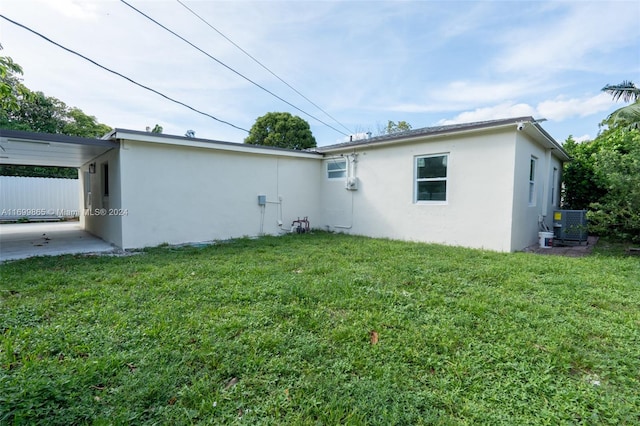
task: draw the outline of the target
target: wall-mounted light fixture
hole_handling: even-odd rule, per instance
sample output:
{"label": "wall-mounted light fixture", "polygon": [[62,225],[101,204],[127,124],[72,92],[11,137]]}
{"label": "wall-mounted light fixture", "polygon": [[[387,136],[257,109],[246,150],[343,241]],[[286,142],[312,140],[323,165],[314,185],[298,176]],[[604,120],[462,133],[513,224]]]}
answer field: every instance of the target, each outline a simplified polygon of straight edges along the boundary
{"label": "wall-mounted light fixture", "polygon": [[95,163],[90,163],[89,166],[88,170],[90,174],[95,174],[96,170],[96,163],[94,162]]}

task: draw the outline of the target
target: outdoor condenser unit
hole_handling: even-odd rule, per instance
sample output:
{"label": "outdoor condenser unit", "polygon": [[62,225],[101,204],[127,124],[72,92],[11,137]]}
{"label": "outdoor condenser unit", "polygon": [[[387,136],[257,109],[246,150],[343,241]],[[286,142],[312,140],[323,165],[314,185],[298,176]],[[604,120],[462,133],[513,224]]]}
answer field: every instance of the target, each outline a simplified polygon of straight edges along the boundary
{"label": "outdoor condenser unit", "polygon": [[555,210],[553,217],[554,244],[579,244],[587,242],[588,234],[586,212],[586,210]]}

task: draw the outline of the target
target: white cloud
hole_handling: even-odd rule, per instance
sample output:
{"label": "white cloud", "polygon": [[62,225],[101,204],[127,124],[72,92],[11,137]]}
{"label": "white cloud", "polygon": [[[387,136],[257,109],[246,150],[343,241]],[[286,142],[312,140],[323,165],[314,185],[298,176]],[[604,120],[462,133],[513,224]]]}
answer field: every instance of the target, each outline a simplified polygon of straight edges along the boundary
{"label": "white cloud", "polygon": [[536,116],[536,110],[529,105],[521,103],[515,104],[511,102],[502,102],[504,103],[489,107],[478,108],[472,111],[467,111],[459,114],[451,119],[442,119],[436,124],[441,125],[455,124],[468,122],[472,122],[523,116]]}
{"label": "white cloud", "polygon": [[554,72],[567,69],[573,69],[593,71],[593,68],[608,69],[608,64],[599,57],[623,45],[635,45],[639,32],[637,24],[638,13],[633,13],[632,3],[622,2],[563,2],[551,13],[539,16],[528,25],[520,26],[514,30],[506,32],[503,37],[504,50],[495,62],[495,69],[501,72],[525,72],[533,74],[544,72]]}
{"label": "white cloud", "polygon": [[70,18],[86,20],[92,20],[98,18],[97,8],[96,5],[86,2],[82,2],[78,0],[56,0],[53,2],[47,3],[62,14]]}
{"label": "white cloud", "polygon": [[526,103],[516,103],[509,101],[503,102],[496,105],[473,109],[475,110],[462,112],[451,119],[442,119],[437,123],[441,125],[480,121],[522,116],[531,116],[537,118],[545,118],[552,121],[559,122],[578,117],[587,117],[611,109],[613,104],[610,96],[604,93],[600,93],[594,96],[588,96],[580,98],[575,98],[565,99],[561,97],[551,100],[546,100],[539,103],[535,106],[530,105]]}
{"label": "white cloud", "polygon": [[577,137],[572,138],[577,142],[579,143],[591,140],[594,138],[587,134]]}
{"label": "white cloud", "polygon": [[544,101],[538,104],[537,109],[538,113],[543,117],[557,121],[562,121],[574,117],[586,117],[600,112],[609,110],[612,106],[611,96],[604,93],[600,93],[597,95],[584,98],[577,98],[565,99],[559,98],[552,100]]}
{"label": "white cloud", "polygon": [[509,81],[496,83],[479,81],[474,82],[468,81],[454,81],[441,88],[434,90],[430,93],[432,99],[440,99],[448,102],[462,104],[472,104],[476,105],[502,101],[506,99],[513,99],[532,92],[535,87],[535,83],[529,80],[525,81],[513,80]]}

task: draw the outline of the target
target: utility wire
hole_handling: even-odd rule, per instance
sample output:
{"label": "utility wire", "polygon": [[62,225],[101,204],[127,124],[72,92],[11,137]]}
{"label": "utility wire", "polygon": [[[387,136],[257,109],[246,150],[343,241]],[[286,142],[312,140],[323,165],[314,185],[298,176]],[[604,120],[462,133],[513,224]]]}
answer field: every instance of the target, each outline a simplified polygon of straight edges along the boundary
{"label": "utility wire", "polygon": [[275,77],[292,90],[330,118],[339,125],[350,133],[354,133],[330,114],[284,80],[276,74],[270,69],[228,37],[193,10],[186,5],[180,0],[175,0],[181,5],[195,16],[225,39],[268,72]]}
{"label": "utility wire", "polygon": [[254,85],[295,109],[321,123],[339,133],[345,136],[349,136],[341,130],[339,130],[327,123],[307,112],[287,101],[281,97],[232,68],[210,54],[206,52],[188,40],[157,21],[124,0],[120,0],[121,2],[149,20],[183,41],[234,73]]}
{"label": "utility wire", "polygon": [[250,133],[247,129],[237,126],[231,123],[220,119],[212,115],[199,110],[185,103],[172,98],[154,89],[144,85],[118,72],[108,68],[89,58],[52,40],[36,31],[5,16],[0,14],[0,17],[40,37],[48,42],[93,64],[104,70],[116,75],[142,88],[161,96],[170,101],[183,106],[193,111],[235,128]]}

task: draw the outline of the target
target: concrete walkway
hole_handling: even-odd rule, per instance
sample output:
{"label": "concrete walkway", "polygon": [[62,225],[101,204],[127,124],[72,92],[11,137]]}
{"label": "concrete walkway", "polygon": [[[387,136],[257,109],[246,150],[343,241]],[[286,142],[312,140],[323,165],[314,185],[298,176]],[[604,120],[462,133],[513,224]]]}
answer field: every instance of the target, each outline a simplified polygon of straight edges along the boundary
{"label": "concrete walkway", "polygon": [[117,248],[83,230],[77,222],[53,222],[49,223],[22,223],[0,224],[0,262],[37,256],[52,256],[64,254],[95,253],[118,252]]}

